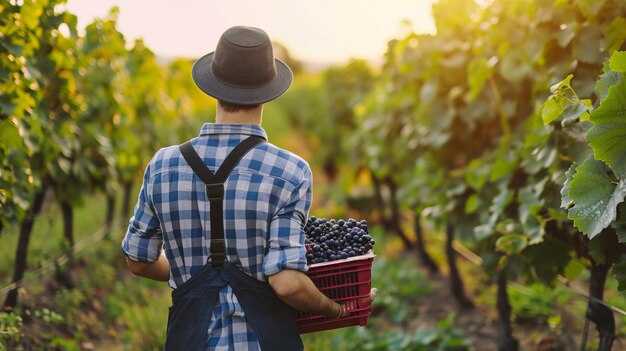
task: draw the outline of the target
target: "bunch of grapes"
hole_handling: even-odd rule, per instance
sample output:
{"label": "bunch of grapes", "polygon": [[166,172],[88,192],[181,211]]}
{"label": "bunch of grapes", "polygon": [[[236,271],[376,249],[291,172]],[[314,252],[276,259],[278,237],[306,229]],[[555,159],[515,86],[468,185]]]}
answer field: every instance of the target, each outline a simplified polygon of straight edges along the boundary
{"label": "bunch of grapes", "polygon": [[307,262],[311,264],[332,261],[365,254],[372,249],[375,242],[368,233],[367,223],[365,220],[357,221],[351,218],[346,221],[342,219],[337,220],[333,219],[318,218],[311,216],[306,223],[305,228],[307,251]]}

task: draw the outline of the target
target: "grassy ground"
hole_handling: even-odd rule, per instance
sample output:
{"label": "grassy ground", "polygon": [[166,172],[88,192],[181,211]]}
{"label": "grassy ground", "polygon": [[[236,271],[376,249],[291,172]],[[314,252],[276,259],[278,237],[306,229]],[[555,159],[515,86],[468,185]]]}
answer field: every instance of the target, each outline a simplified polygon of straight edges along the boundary
{"label": "grassy ground", "polygon": [[[35,222],[29,246],[28,257],[28,269],[26,275],[27,280],[32,276],[32,272],[41,268],[43,263],[51,261],[62,255],[67,246],[63,240],[62,223],[61,213],[58,204],[48,199],[41,213]],[[94,194],[89,197],[88,203],[98,203],[98,206],[79,206],[74,216],[74,222],[76,227],[75,238],[76,243],[99,230],[104,223],[105,210],[103,205],[105,197],[101,194]],[[18,238],[18,227],[0,236],[0,245],[3,249],[0,258],[0,287],[9,284],[13,273],[13,266]]]}

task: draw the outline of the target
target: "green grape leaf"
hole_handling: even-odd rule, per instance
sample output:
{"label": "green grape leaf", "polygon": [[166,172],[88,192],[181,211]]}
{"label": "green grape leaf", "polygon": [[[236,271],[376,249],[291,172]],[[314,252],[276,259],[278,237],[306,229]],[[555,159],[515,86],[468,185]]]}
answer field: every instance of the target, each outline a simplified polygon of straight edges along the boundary
{"label": "green grape leaf", "polygon": [[470,187],[477,191],[481,191],[485,183],[488,178],[491,171],[490,163],[485,162],[481,162],[480,158],[471,161],[469,165],[465,180]]}
{"label": "green grape leaf", "polygon": [[[508,265],[509,257],[511,256],[505,255],[504,255],[499,258],[499,259],[496,267],[497,271],[501,271],[507,267]],[[510,272],[510,269],[509,270]]]}
{"label": "green grape leaf", "polygon": [[622,262],[613,265],[612,269],[615,275],[615,277],[618,282],[618,290],[621,291],[626,291],[626,259],[622,259]]}
{"label": "green grape leaf", "polygon": [[606,0],[595,0],[591,1],[587,0],[574,0],[574,2],[579,8],[586,18],[593,18],[598,15],[604,4]]}
{"label": "green grape leaf", "polygon": [[548,100],[544,104],[542,110],[541,115],[544,125],[550,124],[552,122],[557,119],[562,111],[562,108],[558,101],[551,95]]}
{"label": "green grape leaf", "polygon": [[626,179],[626,82],[622,81],[619,85],[614,85],[610,87],[607,97],[601,102],[599,107],[591,113],[591,121],[594,125],[589,131],[587,135],[590,144],[594,151],[595,158],[604,161],[614,171],[619,178]]}
{"label": "green grape leaf", "polygon": [[[479,241],[487,238],[493,235],[495,230],[493,226],[493,223],[485,223],[487,224],[482,224],[477,226],[473,228],[473,233],[475,238]],[[493,221],[489,221],[491,222],[495,221],[494,219]]]}
{"label": "green grape leaf", "polygon": [[24,50],[25,49],[23,45],[18,45],[11,43],[7,41],[3,41],[2,44],[8,51],[10,53],[14,55],[15,56],[20,56],[23,54]]}
{"label": "green grape leaf", "polygon": [[607,166],[599,160],[589,159],[577,167],[571,181],[569,182],[570,188],[568,192],[569,197],[574,201],[574,206],[569,209],[568,217],[574,220],[574,225],[580,230],[586,234],[589,238],[593,238],[614,221],[616,217],[616,208],[623,201],[626,194],[626,180],[620,180],[616,185],[609,176]]}
{"label": "green grape leaf", "polygon": [[479,208],[480,204],[480,200],[477,194],[472,194],[468,199],[466,203],[465,204],[465,212],[468,213],[472,213],[476,211]]}
{"label": "green grape leaf", "polygon": [[[618,238],[612,228],[600,231],[601,233],[588,242],[588,251],[591,258],[596,261],[595,264],[614,264],[620,261],[620,254],[621,248],[618,242]],[[626,258],[623,254],[621,258]]]}
{"label": "green grape leaf", "polygon": [[[573,57],[574,57],[581,62],[593,64],[603,60],[605,55],[602,50],[601,43],[604,38],[603,27],[599,24],[589,24],[585,23],[577,29],[577,33],[572,44]],[[585,2],[592,3],[597,2],[597,0],[592,1],[584,0]]]}
{"label": "green grape leaf", "polygon": [[525,233],[529,240],[530,245],[538,243],[542,241],[545,235],[545,221],[540,214],[544,201],[540,195],[546,182],[541,181],[533,185],[524,187],[518,191],[517,197],[519,216],[519,222],[523,227],[522,232]]}
{"label": "green grape leaf", "polygon": [[499,193],[493,198],[493,202],[489,208],[492,218],[490,221],[494,224],[507,206],[513,201],[514,197],[514,191],[503,185],[499,187]]}
{"label": "green grape leaf", "polygon": [[419,345],[430,345],[436,341],[439,336],[438,330],[422,328],[418,329],[412,337],[412,343]]}
{"label": "green grape leaf", "polygon": [[621,224],[617,227],[613,226],[613,227],[616,231],[617,239],[618,237],[618,242],[622,244],[626,244],[626,223],[619,223]]}
{"label": "green grape leaf", "polygon": [[496,247],[497,251],[510,255],[519,253],[527,247],[528,243],[528,239],[525,235],[517,234],[505,234],[499,238],[496,242]]}
{"label": "green grape leaf", "polygon": [[43,10],[40,3],[36,1],[25,1],[21,8],[21,19],[24,23],[29,29],[35,29],[39,24],[41,15]]}
{"label": "green grape leaf", "polygon": [[584,99],[576,102],[565,107],[559,117],[562,118],[562,125],[565,125],[571,122],[578,120],[579,118],[584,119],[582,116],[592,108],[592,103],[590,99]]}
{"label": "green grape leaf", "polygon": [[569,24],[571,25],[567,25],[561,26],[560,31],[554,34],[556,39],[558,40],[559,45],[563,48],[567,47],[571,41],[571,40],[575,38],[576,32],[576,26]]}
{"label": "green grape leaf", "polygon": [[624,202],[618,206],[618,216],[617,220],[612,223],[611,227],[615,230],[619,243],[626,244],[626,202]]}
{"label": "green grape leaf", "polygon": [[529,59],[526,55],[516,50],[512,50],[501,56],[501,63],[498,67],[498,73],[508,80],[514,82],[518,82],[527,77],[532,76],[533,72],[532,66],[528,65],[527,63]]}
{"label": "green grape leaf", "polygon": [[543,105],[541,116],[545,126],[556,120],[560,120],[563,126],[579,119],[584,119],[582,116],[592,108],[591,100],[587,99],[580,100],[569,84],[573,76],[571,73],[562,81],[556,84],[551,87],[552,94]]}
{"label": "green grape leaf", "polygon": [[571,182],[577,166],[578,165],[574,164],[566,171],[566,179],[564,184],[561,190],[561,208],[566,209],[570,208],[573,203],[573,199],[569,196],[570,186]]}
{"label": "green grape leaf", "polygon": [[554,208],[548,208],[548,216],[549,220],[556,220],[560,221],[563,220],[567,220],[567,212],[564,212]]}
{"label": "green grape leaf", "polygon": [[618,17],[613,19],[609,25],[605,27],[603,31],[606,38],[604,48],[606,52],[612,52],[620,48],[622,44],[626,39],[626,18],[622,17]]}
{"label": "green grape leaf", "polygon": [[559,82],[551,86],[550,91],[553,93],[557,92],[560,89],[565,88],[569,88],[570,86],[570,82],[573,77],[573,74],[569,74],[566,78]]}
{"label": "green grape leaf", "polygon": [[468,64],[468,83],[470,87],[470,101],[474,101],[478,97],[485,83],[492,73],[494,65],[497,60],[491,59],[489,61],[483,58],[479,58],[472,61]]}
{"label": "green grape leaf", "polygon": [[575,259],[572,259],[565,268],[563,274],[565,278],[569,280],[573,280],[577,278],[585,269],[585,265],[579,260]]}
{"label": "green grape leaf", "polygon": [[542,200],[540,197],[540,192],[536,192],[532,186],[528,186],[519,190],[518,194],[519,210],[519,217],[521,225],[526,225],[530,217],[536,215],[542,207]]}
{"label": "green grape leaf", "polygon": [[609,61],[609,65],[611,70],[613,71],[620,72],[626,72],[626,51],[618,51],[613,53]]}
{"label": "green grape leaf", "polygon": [[493,164],[492,168],[492,172],[490,176],[490,181],[495,181],[505,176],[512,174],[518,166],[519,161],[519,157],[515,152],[508,150],[505,152],[500,152],[500,154]]}
{"label": "green grape leaf", "polygon": [[546,233],[545,228],[546,222],[540,215],[537,214],[530,216],[525,220],[524,229],[526,234],[529,239],[529,245],[533,245],[539,243],[543,241]]}
{"label": "green grape leaf", "polygon": [[524,252],[524,260],[531,264],[530,268],[533,272],[537,279],[545,284],[549,284],[555,280],[557,275],[563,273],[565,269],[570,263],[572,259],[568,245],[559,240],[547,237],[546,240],[538,244],[529,246]]}
{"label": "green grape leaf", "polygon": [[622,77],[620,73],[609,70],[606,70],[599,78],[595,85],[595,89],[599,96],[601,100],[604,100],[608,94],[609,88],[614,85],[618,84],[622,81]]}
{"label": "green grape leaf", "polygon": [[5,148],[8,150],[17,149],[21,151],[25,151],[25,149],[22,137],[21,137],[17,128],[12,122],[6,121],[0,121],[0,147]]}
{"label": "green grape leaf", "polygon": [[553,165],[558,156],[558,149],[551,144],[547,144],[547,145],[537,148],[533,150],[532,155],[544,168],[548,168]]}

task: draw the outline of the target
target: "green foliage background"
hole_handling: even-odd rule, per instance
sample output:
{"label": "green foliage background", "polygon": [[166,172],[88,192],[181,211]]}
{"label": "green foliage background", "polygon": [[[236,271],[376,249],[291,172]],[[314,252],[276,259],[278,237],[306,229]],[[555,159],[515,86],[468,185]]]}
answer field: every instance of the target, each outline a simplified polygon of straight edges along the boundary
{"label": "green foliage background", "polygon": [[[314,209],[324,215],[346,216],[346,203],[376,219],[391,211],[373,197],[377,190],[385,201],[398,206],[404,215],[418,215],[433,232],[452,226],[462,241],[482,257],[483,272],[494,280],[500,275],[528,284],[537,282],[553,288],[558,278],[581,279],[600,265],[610,267],[620,292],[626,289],[626,8],[622,0],[495,0],[483,5],[467,0],[440,0],[432,7],[437,34],[411,34],[390,41],[381,68],[358,60],[314,74],[299,71],[291,91],[267,107],[264,125],[290,148],[305,150],[322,183]],[[5,236],[30,215],[36,194],[48,193],[53,201],[79,207],[96,193],[115,198],[122,185],[134,182],[153,153],[164,145],[176,144],[195,135],[200,124],[213,118],[215,103],[201,94],[190,78],[191,61],[182,59],[162,65],[140,39],[130,44],[117,29],[118,10],[113,9],[106,18],[94,20],[80,36],[75,15],[64,10],[62,0],[1,1],[0,74],[0,233]],[[425,342],[449,338],[466,348],[446,319],[437,332],[381,336],[361,335],[363,349],[433,347]],[[144,315],[133,313],[113,297],[109,307],[141,325]],[[71,292],[60,301],[82,301]],[[21,326],[18,320],[9,320],[12,330]],[[287,136],[293,129],[299,136]]]}

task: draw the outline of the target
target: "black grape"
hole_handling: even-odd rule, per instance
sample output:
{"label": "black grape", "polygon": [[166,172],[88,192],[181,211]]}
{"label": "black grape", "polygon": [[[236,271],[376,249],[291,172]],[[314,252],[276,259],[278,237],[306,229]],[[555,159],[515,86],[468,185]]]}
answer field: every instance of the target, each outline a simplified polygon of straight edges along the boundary
{"label": "black grape", "polygon": [[336,220],[334,219],[318,218],[312,215],[305,225],[305,241],[307,249],[307,260],[309,264],[333,261],[365,254],[373,248],[375,242],[368,233],[367,221],[363,220],[359,221],[351,218],[347,220],[341,219]]}

